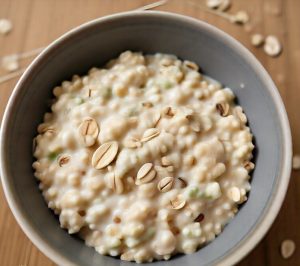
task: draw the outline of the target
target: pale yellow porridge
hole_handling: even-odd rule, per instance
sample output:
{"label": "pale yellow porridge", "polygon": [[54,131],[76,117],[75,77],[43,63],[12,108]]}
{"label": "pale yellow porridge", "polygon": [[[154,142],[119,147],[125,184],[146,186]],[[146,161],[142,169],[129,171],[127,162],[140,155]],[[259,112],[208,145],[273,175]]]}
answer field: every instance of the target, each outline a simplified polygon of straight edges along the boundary
{"label": "pale yellow porridge", "polygon": [[247,200],[247,193],[250,189],[249,172],[255,167],[251,161],[253,148],[251,131],[247,125],[247,118],[240,106],[235,105],[232,91],[202,76],[198,71],[198,67],[194,62],[180,60],[174,56],[162,54],[148,55],[126,51],[117,58],[109,62],[104,69],[93,68],[84,77],[74,76],[71,81],[65,81],[53,90],[56,99],[51,108],[52,112],[45,114],[43,123],[39,125],[34,154],[36,160],[33,164],[36,178],[40,181],[40,187],[49,207],[58,215],[61,227],[67,229],[70,234],[78,233],[85,241],[87,245],[94,247],[98,253],[119,256],[123,260],[142,262],[150,262],[154,260],[167,260],[176,253],[192,253],[215,238],[238,211],[238,205]]}

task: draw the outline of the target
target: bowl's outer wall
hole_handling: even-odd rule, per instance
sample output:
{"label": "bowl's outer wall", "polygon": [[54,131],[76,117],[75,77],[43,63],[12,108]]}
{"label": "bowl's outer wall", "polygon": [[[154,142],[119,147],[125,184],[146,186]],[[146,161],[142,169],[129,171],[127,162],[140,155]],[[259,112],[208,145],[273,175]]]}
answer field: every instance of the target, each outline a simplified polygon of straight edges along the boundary
{"label": "bowl's outer wall", "polygon": [[43,62],[32,68],[31,78],[24,82],[22,90],[11,110],[10,120],[7,125],[7,132],[4,147],[7,154],[5,164],[7,173],[12,179],[15,201],[22,206],[24,215],[42,238],[47,239],[50,245],[59,252],[63,250],[66,257],[72,262],[82,265],[131,265],[131,263],[123,262],[116,259],[99,255],[94,250],[83,245],[81,240],[68,235],[66,231],[60,229],[58,220],[47,207],[38,188],[31,166],[33,161],[32,152],[32,139],[37,134],[36,129],[48,107],[49,100],[52,96],[52,89],[63,81],[71,78],[73,74],[84,74],[93,66],[101,66],[110,59],[127,49],[149,53],[157,52],[175,54],[182,59],[188,59],[198,63],[206,74],[221,82],[232,89],[236,95],[239,103],[244,109],[249,119],[251,129],[255,137],[256,148],[256,168],[253,174],[252,189],[247,202],[218,238],[198,252],[188,256],[179,256],[168,262],[158,262],[154,265],[193,266],[211,265],[221,261],[224,256],[232,251],[253,229],[263,213],[270,205],[272,191],[277,181],[282,164],[282,150],[283,138],[279,124],[277,111],[274,106],[271,95],[268,90],[264,89],[267,85],[263,79],[247,61],[244,56],[237,53],[234,49],[212,33],[207,31],[203,28],[189,23],[184,24],[169,18],[156,16],[150,17],[137,16],[132,18],[120,19],[90,26],[89,30],[72,35],[61,44],[44,56]]}

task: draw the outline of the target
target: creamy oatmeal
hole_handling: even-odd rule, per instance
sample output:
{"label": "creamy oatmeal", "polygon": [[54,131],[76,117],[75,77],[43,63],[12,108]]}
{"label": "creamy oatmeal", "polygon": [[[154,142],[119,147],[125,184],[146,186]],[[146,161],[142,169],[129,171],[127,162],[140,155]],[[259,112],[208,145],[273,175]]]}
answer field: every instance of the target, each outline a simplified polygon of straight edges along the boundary
{"label": "creamy oatmeal", "polygon": [[251,161],[253,148],[251,131],[247,125],[247,119],[241,107],[234,104],[234,96],[231,90],[201,75],[196,64],[189,61],[181,61],[174,56],[162,54],[148,55],[126,51],[117,58],[109,62],[104,69],[93,68],[84,77],[74,76],[71,81],[65,81],[53,90],[56,99],[51,108],[52,112],[45,114],[43,123],[38,126],[38,135],[35,139],[36,145],[34,153],[36,160],[33,164],[35,175],[40,182],[40,188],[49,206],[59,217],[61,227],[67,229],[70,234],[78,233],[85,241],[87,245],[94,247],[99,253],[114,256],[120,256],[122,260],[141,262],[149,262],[153,260],[167,260],[176,253],[193,253],[200,247],[214,239],[237,212],[239,204],[247,200],[247,193],[250,189],[249,172],[255,167]]}

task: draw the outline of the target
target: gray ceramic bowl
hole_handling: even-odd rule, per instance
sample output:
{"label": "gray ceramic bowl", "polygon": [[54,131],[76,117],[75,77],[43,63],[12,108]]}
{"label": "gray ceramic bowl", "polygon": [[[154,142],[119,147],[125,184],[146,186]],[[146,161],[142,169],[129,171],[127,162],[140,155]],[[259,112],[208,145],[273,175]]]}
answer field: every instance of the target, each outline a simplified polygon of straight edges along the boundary
{"label": "gray ceramic bowl", "polygon": [[84,74],[93,66],[100,66],[126,49],[148,53],[158,52],[175,54],[181,58],[196,61],[207,75],[211,76],[232,88],[249,119],[251,129],[255,137],[256,151],[256,168],[253,174],[252,189],[247,202],[218,238],[194,254],[178,256],[167,262],[154,262],[156,266],[175,266],[232,265],[248,253],[263,237],[271,225],[279,210],[285,195],[289,180],[291,159],[291,141],[290,130],[285,110],[277,90],[269,76],[257,60],[243,46],[223,32],[203,22],[182,16],[160,12],[130,12],[102,18],[83,25],[69,32],[48,46],[29,67],[18,83],[8,103],[2,125],[1,140],[1,162],[2,180],[6,197],[14,215],[22,228],[37,247],[59,265],[101,265],[105,266],[126,265],[134,265],[111,257],[98,255],[92,248],[85,246],[83,242],[60,228],[58,220],[47,207],[38,188],[31,166],[33,161],[32,152],[32,139],[36,134],[36,127],[41,122],[54,86],[76,74]]}

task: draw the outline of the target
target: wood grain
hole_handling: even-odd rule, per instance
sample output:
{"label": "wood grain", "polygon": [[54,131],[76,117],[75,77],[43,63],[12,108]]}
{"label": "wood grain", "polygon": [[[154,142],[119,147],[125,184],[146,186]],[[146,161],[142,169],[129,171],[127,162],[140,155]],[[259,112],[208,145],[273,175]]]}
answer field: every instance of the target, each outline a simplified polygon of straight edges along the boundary
{"label": "wood grain", "polygon": [[[295,153],[300,153],[300,129],[299,111],[300,89],[300,0],[232,0],[233,4],[231,12],[239,10],[247,10],[251,17],[251,29],[231,24],[223,19],[207,13],[183,0],[172,0],[168,4],[156,9],[185,14],[206,21],[222,29],[243,43],[261,62],[268,71],[278,87],[286,106],[290,121],[293,135],[293,147]],[[68,30],[89,20],[109,14],[133,9],[154,1],[128,0],[0,0],[0,18],[8,18],[14,23],[14,30],[6,37],[0,36],[0,56],[45,46]],[[280,213],[268,234],[263,240],[239,265],[241,266],[260,265],[283,266],[288,265],[293,266],[300,265],[300,216],[297,208],[300,204],[300,172],[293,172],[287,196]],[[0,192],[0,265],[7,266],[48,266],[54,264],[31,243],[18,226],[9,209],[2,190]],[[261,49],[254,48],[250,44],[250,31],[254,33],[273,34],[279,37],[283,44],[284,50],[282,55],[276,59],[266,56]],[[280,242],[287,238],[293,239],[298,247],[294,256],[287,260],[282,259],[279,252]],[[0,119],[1,119],[8,99],[17,80],[15,79],[0,85]],[[190,0],[199,3],[204,3],[200,0]],[[30,60],[22,64],[25,66]],[[0,74],[5,73],[0,70]]]}

